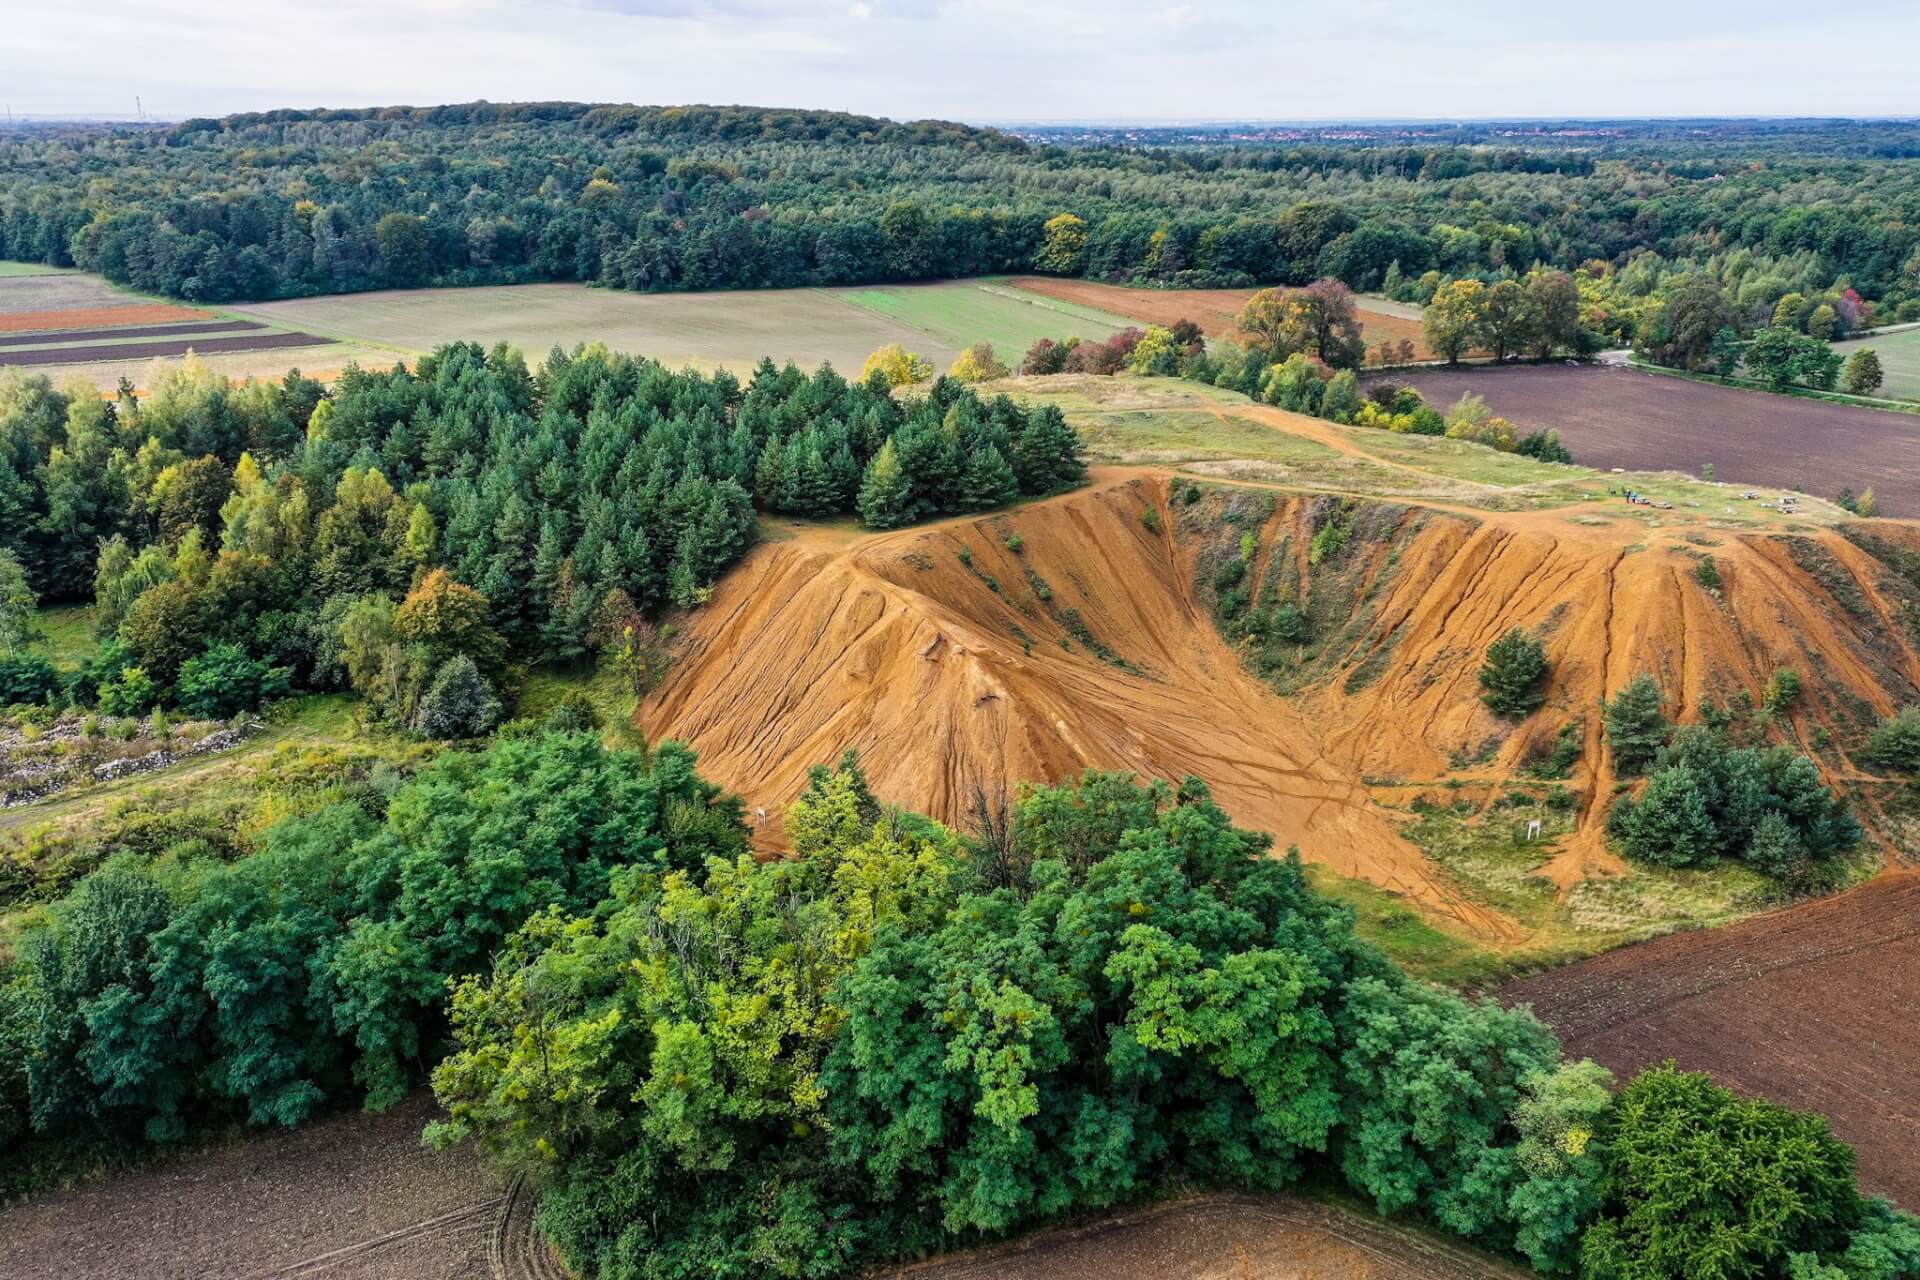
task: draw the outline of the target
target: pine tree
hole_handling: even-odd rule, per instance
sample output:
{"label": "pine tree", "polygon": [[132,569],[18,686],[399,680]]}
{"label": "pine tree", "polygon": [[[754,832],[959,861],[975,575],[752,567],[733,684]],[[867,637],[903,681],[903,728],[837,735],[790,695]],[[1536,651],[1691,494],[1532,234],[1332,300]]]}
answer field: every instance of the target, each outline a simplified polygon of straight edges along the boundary
{"label": "pine tree", "polygon": [[914,517],[911,499],[912,485],[901,464],[894,442],[890,437],[866,468],[857,502],[862,521],[870,528],[881,529],[894,528],[910,523]]}
{"label": "pine tree", "polygon": [[1653,761],[1666,739],[1670,726],[1662,710],[1661,688],[1651,675],[1641,672],[1605,705],[1604,720],[1607,738],[1613,753],[1616,771],[1621,774],[1638,774]]}
{"label": "pine tree", "polygon": [[1485,690],[1481,699],[1497,713],[1504,716],[1523,716],[1543,704],[1549,667],[1541,642],[1516,627],[1489,645],[1478,679]]}
{"label": "pine tree", "polygon": [[997,448],[989,443],[975,449],[970,456],[962,481],[960,504],[964,510],[981,511],[1004,505],[1018,497],[1019,487],[1012,468]]}

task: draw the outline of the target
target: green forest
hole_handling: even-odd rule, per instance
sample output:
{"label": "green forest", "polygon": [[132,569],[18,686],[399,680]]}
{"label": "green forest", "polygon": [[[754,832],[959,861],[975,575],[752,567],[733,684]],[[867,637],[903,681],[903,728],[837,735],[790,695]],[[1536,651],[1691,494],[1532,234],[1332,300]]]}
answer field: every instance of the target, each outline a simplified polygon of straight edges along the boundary
{"label": "green forest", "polygon": [[[0,377],[0,625],[0,692],[8,703],[79,705],[126,717],[164,706],[227,717],[284,691],[352,689],[391,725],[441,738],[481,735],[495,725],[512,671],[640,645],[664,608],[694,606],[754,540],[756,509],[817,517],[858,512],[870,527],[889,528],[940,514],[979,511],[1077,485],[1086,474],[1078,437],[1055,406],[1023,407],[1003,395],[986,401],[952,378],[897,396],[882,374],[850,383],[825,365],[810,374],[764,362],[745,384],[724,371],[709,377],[591,348],[552,353],[536,375],[508,349],[456,344],[391,370],[350,370],[330,389],[294,373],[276,383],[235,383],[197,364],[171,369],[145,397],[103,395],[11,369]],[[38,602],[92,601],[102,648],[78,669],[64,672],[27,645]]]}
{"label": "green forest", "polygon": [[855,758],[818,770],[787,818],[795,856],[763,863],[748,852],[740,802],[701,780],[685,748],[611,752],[579,723],[521,726],[478,753],[447,753],[398,786],[368,786],[280,822],[251,857],[226,863],[186,843],[153,858],[124,853],[83,880],[26,931],[0,997],[0,1150],[13,1162],[62,1147],[100,1150],[169,1142],[221,1118],[290,1125],[345,1102],[381,1109],[427,1077],[448,1115],[426,1135],[439,1146],[471,1141],[545,1191],[539,1224],[572,1266],[599,1277],[831,1276],[1185,1188],[1332,1188],[1521,1260],[1541,1274],[1621,1280],[1782,1276],[1798,1280],[1893,1280],[1920,1265],[1920,1223],[1857,1191],[1851,1151],[1817,1119],[1663,1066],[1618,1083],[1593,1062],[1571,1061],[1531,1013],[1440,991],[1406,976],[1355,935],[1353,913],[1312,891],[1298,856],[1266,857],[1268,838],[1235,828],[1196,778],[1175,785],[1104,773],[1023,790],[1007,812],[969,837],[875,802]]}
{"label": "green forest", "polygon": [[1171,285],[1304,284],[1322,276],[1396,293],[1400,281],[1510,278],[1539,267],[1628,273],[1623,298],[1659,296],[1663,279],[1706,271],[1756,314],[1789,293],[1854,295],[1889,316],[1920,296],[1920,128],[1899,122],[1739,125],[1686,130],[1632,123],[1571,137],[1476,130],[1343,129],[1338,139],[1266,142],[1230,131],[1132,143],[1069,129],[1011,133],[938,122],[906,124],[840,113],[749,108],[477,103],[444,107],[254,113],[160,127],[42,126],[0,132],[0,257],[86,267],[138,289],[207,303],[434,284],[575,280],[641,290],[777,287],[928,279],[1026,271]]}

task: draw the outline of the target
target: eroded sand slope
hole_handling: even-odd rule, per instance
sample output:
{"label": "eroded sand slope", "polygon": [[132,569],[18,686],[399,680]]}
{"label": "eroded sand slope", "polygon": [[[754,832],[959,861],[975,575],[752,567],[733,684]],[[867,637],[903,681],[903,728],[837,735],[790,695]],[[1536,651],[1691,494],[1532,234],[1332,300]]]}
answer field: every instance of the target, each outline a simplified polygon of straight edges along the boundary
{"label": "eroded sand slope", "polygon": [[[780,847],[779,812],[804,786],[807,770],[855,747],[883,798],[965,826],[975,796],[1092,767],[1207,780],[1231,814],[1346,876],[1368,879],[1487,937],[1512,936],[1509,921],[1458,894],[1369,794],[1404,802],[1412,790],[1445,782],[1455,797],[1490,796],[1571,722],[1585,745],[1570,786],[1582,806],[1579,833],[1544,872],[1560,884],[1625,869],[1606,850],[1601,827],[1614,784],[1599,704],[1644,669],[1661,679],[1676,719],[1697,719],[1706,704],[1759,693],[1776,669],[1796,669],[1807,689],[1777,720],[1838,779],[1860,776],[1844,752],[1880,716],[1920,696],[1911,619],[1920,607],[1908,527],[1879,521],[1851,539],[1826,528],[1788,536],[1648,528],[1619,507],[1502,515],[1218,486],[1191,497],[1189,481],[1158,473],[1106,474],[1092,488],[1002,514],[859,538],[819,531],[757,548],[695,616],[674,671],[638,715],[648,735],[691,741],[709,775],[746,796],[765,844]],[[1314,617],[1314,635],[1279,694],[1256,677],[1215,625],[1214,569],[1253,544],[1246,580],[1258,600],[1298,599]],[[1516,625],[1543,635],[1554,666],[1549,704],[1516,726],[1481,705],[1475,676],[1488,643]],[[1317,560],[1308,547],[1329,519],[1348,526],[1342,548]],[[1708,555],[1721,571],[1717,592],[1694,573]]]}
{"label": "eroded sand slope", "polygon": [[[689,740],[700,753],[703,771],[768,812],[755,820],[776,844],[778,813],[804,786],[807,769],[854,747],[882,798],[963,824],[976,789],[1010,789],[1023,779],[1060,779],[1086,768],[1123,768],[1158,777],[1202,776],[1235,817],[1343,873],[1389,886],[1480,930],[1498,930],[1497,917],[1460,899],[1372,802],[1354,774],[1325,757],[1300,713],[1245,673],[1193,596],[1183,553],[1169,529],[1149,530],[1141,513],[1164,502],[1164,479],[1143,476],[995,517],[914,529],[833,549],[799,540],[762,546],[726,579],[699,614],[672,676],[640,713],[649,734]],[[1005,535],[1018,531],[1022,549],[1008,549]]]}

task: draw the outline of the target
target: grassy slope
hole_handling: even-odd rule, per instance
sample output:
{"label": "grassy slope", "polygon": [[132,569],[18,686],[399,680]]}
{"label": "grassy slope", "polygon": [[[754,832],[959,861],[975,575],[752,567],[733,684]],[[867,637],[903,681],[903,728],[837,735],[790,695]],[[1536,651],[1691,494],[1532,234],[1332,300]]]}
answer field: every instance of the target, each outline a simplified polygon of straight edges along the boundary
{"label": "grassy slope", "polygon": [[1872,348],[1878,354],[1885,376],[1879,395],[1900,399],[1920,400],[1920,327],[1836,344],[1835,349],[1846,356],[1861,348]]}

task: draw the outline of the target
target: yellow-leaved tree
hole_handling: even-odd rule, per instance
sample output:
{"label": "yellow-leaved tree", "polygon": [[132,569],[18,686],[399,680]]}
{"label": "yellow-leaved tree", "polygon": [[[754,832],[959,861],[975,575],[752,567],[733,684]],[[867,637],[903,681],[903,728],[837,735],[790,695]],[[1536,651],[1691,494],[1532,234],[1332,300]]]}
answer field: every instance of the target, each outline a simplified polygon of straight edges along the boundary
{"label": "yellow-leaved tree", "polygon": [[916,353],[908,351],[897,342],[879,348],[869,356],[862,370],[862,379],[867,379],[877,372],[883,375],[889,385],[895,387],[920,383],[932,377],[934,368],[925,358]]}

